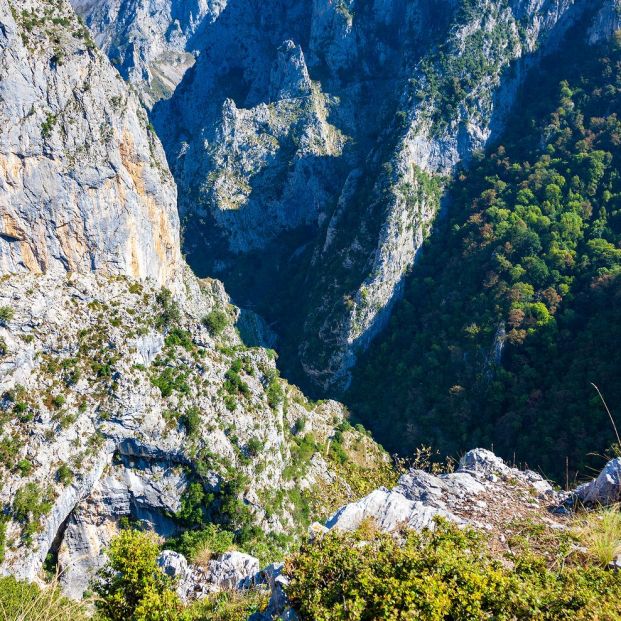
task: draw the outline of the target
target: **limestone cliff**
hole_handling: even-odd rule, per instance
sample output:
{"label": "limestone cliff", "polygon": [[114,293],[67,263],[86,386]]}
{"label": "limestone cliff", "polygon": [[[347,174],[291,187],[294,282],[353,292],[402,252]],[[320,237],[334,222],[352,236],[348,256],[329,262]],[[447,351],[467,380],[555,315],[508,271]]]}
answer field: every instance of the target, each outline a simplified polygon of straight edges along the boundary
{"label": "limestone cliff", "polygon": [[149,128],[147,116],[138,101],[93,42],[88,30],[78,21],[68,2],[47,0],[1,1],[0,6],[0,215],[0,273],[30,272],[35,273],[95,272],[153,279],[156,284],[176,283],[182,271],[175,185],[167,166],[159,140]]}

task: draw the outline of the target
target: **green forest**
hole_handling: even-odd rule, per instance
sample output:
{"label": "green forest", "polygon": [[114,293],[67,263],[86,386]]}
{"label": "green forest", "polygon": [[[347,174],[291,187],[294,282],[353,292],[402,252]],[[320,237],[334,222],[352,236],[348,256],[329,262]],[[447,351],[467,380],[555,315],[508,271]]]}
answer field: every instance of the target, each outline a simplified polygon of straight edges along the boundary
{"label": "green forest", "polygon": [[485,153],[478,153],[452,180],[444,216],[439,218],[408,278],[404,297],[398,304],[386,330],[360,362],[347,397],[354,413],[390,451],[406,454],[424,442],[454,457],[475,445],[492,448],[507,460],[536,469],[564,484],[603,464],[602,453],[616,441],[614,429],[593,383],[599,387],[613,414],[621,411],[621,386],[617,378],[621,360],[621,121],[621,43],[619,39],[605,48],[589,48],[578,43],[563,47],[563,53],[546,60],[529,79],[502,137]]}

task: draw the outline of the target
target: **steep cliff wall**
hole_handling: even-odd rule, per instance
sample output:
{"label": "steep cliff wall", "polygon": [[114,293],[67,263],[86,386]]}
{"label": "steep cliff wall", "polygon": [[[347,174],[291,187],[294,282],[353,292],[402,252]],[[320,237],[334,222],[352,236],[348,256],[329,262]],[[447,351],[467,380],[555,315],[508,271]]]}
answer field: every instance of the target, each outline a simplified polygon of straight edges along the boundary
{"label": "steep cliff wall", "polygon": [[0,7],[0,263],[0,274],[28,271],[34,273],[75,271],[120,274],[142,279],[150,277],[160,285],[178,280],[181,270],[175,184],[169,172],[159,140],[149,128],[147,116],[138,101],[93,42],[87,29],[78,21],[68,2],[40,0],[21,2],[2,0]]}

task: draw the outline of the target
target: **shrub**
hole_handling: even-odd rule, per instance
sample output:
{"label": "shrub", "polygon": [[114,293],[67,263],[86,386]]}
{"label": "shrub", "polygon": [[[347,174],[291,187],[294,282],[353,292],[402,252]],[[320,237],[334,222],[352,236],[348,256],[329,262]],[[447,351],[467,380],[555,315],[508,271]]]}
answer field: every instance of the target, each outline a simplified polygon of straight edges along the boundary
{"label": "shrub", "polygon": [[189,436],[194,436],[198,432],[200,428],[201,418],[201,413],[198,407],[193,406],[188,408],[184,414],[180,418],[180,422],[185,428]]}
{"label": "shrub", "polygon": [[158,375],[151,378],[151,382],[155,387],[159,388],[160,392],[163,397],[169,397],[176,391],[185,394],[189,393],[189,387],[187,381],[187,377],[185,373],[177,369],[171,367],[167,367]]}
{"label": "shrub", "polygon": [[5,516],[0,516],[0,565],[3,561],[5,556],[6,546],[6,530],[7,526]]}
{"label": "shrub", "polygon": [[178,538],[167,542],[167,546],[178,551],[193,562],[199,564],[208,557],[226,552],[234,548],[234,533],[223,529],[215,524],[207,524],[199,530],[184,531]]}
{"label": "shrub", "polygon": [[285,394],[283,389],[278,379],[274,378],[270,383],[268,387],[266,392],[268,400],[269,405],[274,409],[275,409],[284,402]]}
{"label": "shrub", "polygon": [[14,315],[14,311],[11,307],[7,306],[0,306],[0,325],[5,325],[13,319]]}
{"label": "shrub", "polygon": [[209,331],[212,336],[219,336],[224,331],[227,326],[229,321],[228,316],[223,310],[213,310],[203,318],[202,323]]}
{"label": "shrub", "polygon": [[59,408],[63,406],[65,404],[66,400],[64,396],[62,395],[57,395],[53,397],[51,402],[52,404],[55,408]]}
{"label": "shrub", "polygon": [[165,339],[166,346],[171,347],[180,346],[189,351],[194,347],[193,341],[190,333],[180,328],[172,328]]}
{"label": "shrub", "polygon": [[73,481],[74,475],[71,469],[66,464],[62,464],[58,469],[56,475],[57,480],[64,485],[69,485]]}
{"label": "shrub", "polygon": [[26,459],[22,459],[15,465],[19,471],[21,476],[28,476],[32,472],[33,466],[30,461]]}
{"label": "shrub", "polygon": [[152,534],[133,530],[123,530],[111,543],[107,552],[109,560],[99,572],[93,586],[97,595],[96,606],[101,619],[108,621],[176,621],[181,619],[182,605],[174,590],[171,579],[163,573],[157,563],[159,552],[159,543]]}
{"label": "shrub", "polygon": [[286,562],[286,572],[291,579],[287,592],[292,604],[304,619],[356,621],[415,619],[423,621],[493,619],[500,621],[536,619],[542,621],[557,621],[563,619],[617,619],[621,613],[621,605],[617,595],[621,580],[617,573],[594,567],[570,566],[549,569],[542,557],[525,552],[511,558],[514,566],[510,569],[491,555],[482,536],[471,529],[462,530],[439,520],[434,531],[404,533],[402,543],[392,535],[378,534],[368,542],[360,531],[346,534],[330,533],[319,540],[305,545]]}
{"label": "shrub", "polygon": [[50,511],[52,504],[51,489],[43,490],[34,482],[30,482],[23,487],[17,490],[13,503],[12,512],[15,519],[21,522],[28,523],[32,521],[38,521],[42,516]]}
{"label": "shrub", "polygon": [[164,288],[156,295],[156,301],[162,308],[162,310],[156,321],[156,326],[160,328],[166,328],[179,322],[181,315],[178,305],[172,298],[172,294],[168,289]]}

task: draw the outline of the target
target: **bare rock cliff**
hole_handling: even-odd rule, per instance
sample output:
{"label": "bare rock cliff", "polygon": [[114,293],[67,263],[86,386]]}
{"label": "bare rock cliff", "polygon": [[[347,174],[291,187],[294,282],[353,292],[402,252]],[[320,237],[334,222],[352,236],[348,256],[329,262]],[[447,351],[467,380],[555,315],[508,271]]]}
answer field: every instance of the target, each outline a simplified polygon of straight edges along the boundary
{"label": "bare rock cliff", "polygon": [[147,116],[138,101],[93,42],[87,29],[78,21],[68,2],[43,0],[0,1],[0,273],[93,272],[122,275],[141,279],[152,278],[156,284],[175,283],[182,271],[175,184],[169,172],[160,143],[148,125]]}

